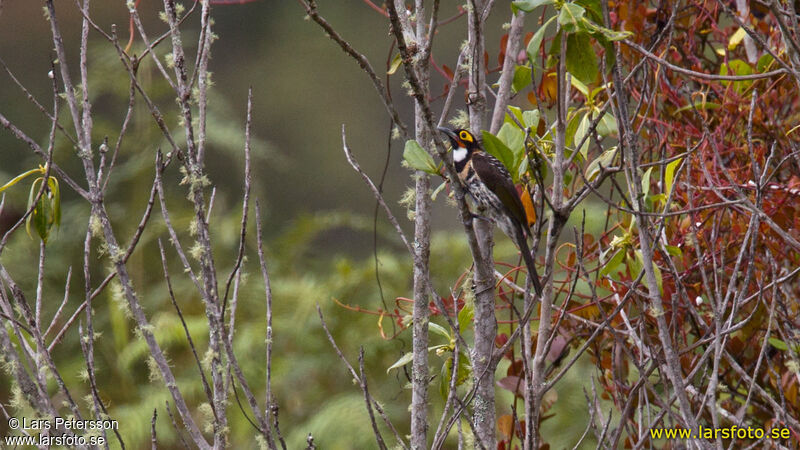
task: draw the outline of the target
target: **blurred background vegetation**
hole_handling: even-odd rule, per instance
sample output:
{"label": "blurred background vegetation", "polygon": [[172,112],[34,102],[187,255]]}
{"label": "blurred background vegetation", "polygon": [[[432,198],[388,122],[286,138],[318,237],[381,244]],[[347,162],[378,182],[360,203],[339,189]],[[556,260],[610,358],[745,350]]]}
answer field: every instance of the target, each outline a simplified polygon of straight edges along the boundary
{"label": "blurred background vegetation", "polygon": [[[211,221],[217,261],[227,275],[235,258],[241,209],[245,105],[249,85],[254,91],[254,196],[261,201],[268,259],[275,301],[273,384],[281,415],[281,429],[297,449],[310,431],[322,448],[371,448],[374,444],[361,395],[323,335],[314,306],[319,303],[338,342],[353,363],[361,345],[366,349],[367,371],[372,393],[383,402],[401,432],[408,427],[406,406],[410,397],[404,372],[385,370],[410,348],[410,329],[389,341],[380,336],[378,316],[346,309],[331,300],[372,311],[396,308],[395,298],[411,296],[411,261],[381,212],[374,228],[375,199],[347,163],[341,151],[341,124],[347,125],[348,142],[364,169],[377,181],[387,163],[384,191],[390,206],[402,220],[407,213],[399,201],[412,182],[409,171],[401,167],[402,141],[392,141],[387,164],[388,117],[364,74],[309,22],[298,4],[287,1],[263,1],[246,4],[216,7],[211,69],[215,86],[210,97],[208,173],[217,190]],[[151,411],[158,407],[160,419],[168,393],[159,382],[149,382],[147,346],[136,336],[115,285],[94,301],[95,329],[103,334],[96,344],[99,389],[129,448],[148,446]],[[197,406],[204,401],[202,386],[179,322],[169,300],[158,258],[158,239],[166,240],[165,226],[156,212],[128,266],[159,339],[171,359],[183,393]],[[112,176],[106,203],[122,242],[127,242],[143,212],[152,182],[155,150],[165,143],[146,109],[139,103]],[[34,96],[49,108],[50,84],[47,75],[54,57],[48,24],[42,16],[40,3],[15,1],[5,2],[0,19],[0,57]],[[82,302],[81,257],[89,206],[64,186],[63,224],[48,246],[45,317],[52,317],[62,297],[68,267],[74,271],[67,314]],[[92,98],[96,112],[94,141],[99,144],[106,134],[114,142],[126,109],[129,83],[113,48],[93,33],[91,43]],[[238,303],[235,348],[251,385],[260,386],[264,376],[265,306],[255,250],[251,245],[245,269],[248,274]],[[381,71],[389,54],[388,22],[360,1],[322,3],[322,13]],[[471,260],[452,207],[441,195],[435,204],[432,264],[435,289],[445,294]],[[559,386],[556,417],[544,422],[542,431],[554,449],[573,444],[585,427],[586,407],[581,389],[591,368],[578,366]],[[43,143],[47,140],[48,121],[3,72],[0,76],[0,110],[13,122]],[[1,258],[27,293],[36,288],[36,241],[18,232]],[[41,163],[27,147],[0,129],[0,184]],[[81,398],[88,393],[77,333],[73,327],[58,348],[56,362]],[[176,276],[176,291],[191,333],[202,353],[207,337],[203,307],[186,280]],[[192,213],[175,166],[165,175],[173,221],[186,237]],[[127,9],[123,1],[93,3],[93,18],[107,29],[115,22],[122,40],[127,40]],[[442,28],[433,52],[439,64],[453,65],[464,27],[457,24]],[[139,72],[153,98],[168,112],[175,103],[148,58]],[[78,18],[72,2],[56,2],[70,57],[77,57]],[[9,190],[0,224],[1,232],[26,208],[27,186]],[[487,48],[496,59],[503,22],[508,20],[507,8],[496,7],[488,25]],[[160,2],[143,1],[138,8],[152,37],[167,28],[158,18]],[[82,173],[70,144],[60,136],[54,159],[71,174]],[[253,433],[242,414],[231,414],[234,444],[253,445]],[[515,250],[506,237],[499,237],[496,258],[513,262]],[[178,442],[167,420],[159,420],[159,439],[166,444]],[[15,402],[4,371],[0,376],[0,401],[7,405]],[[497,390],[506,400],[497,402],[506,414],[512,400],[507,391]],[[391,86],[396,99],[406,95],[396,76]],[[168,248],[172,275],[183,271]],[[439,374],[443,359],[432,358],[432,373]],[[443,77],[433,81],[432,92],[442,93]],[[374,251],[377,255],[382,293],[376,281]],[[457,2],[443,0],[443,10],[454,10]],[[392,335],[391,319],[384,319],[383,330]],[[92,273],[95,286],[107,272]],[[69,130],[69,114],[62,114],[62,124]],[[195,16],[186,30],[198,29]],[[411,221],[401,220],[404,229],[411,231]],[[177,113],[166,116],[177,127]],[[442,400],[434,398],[434,415]],[[409,109],[411,101],[397,103]]]}

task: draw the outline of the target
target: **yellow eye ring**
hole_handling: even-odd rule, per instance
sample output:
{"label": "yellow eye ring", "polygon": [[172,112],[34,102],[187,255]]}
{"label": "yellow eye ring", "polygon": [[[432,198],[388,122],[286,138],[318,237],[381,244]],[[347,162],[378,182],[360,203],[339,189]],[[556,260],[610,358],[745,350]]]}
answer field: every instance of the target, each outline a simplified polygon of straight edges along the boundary
{"label": "yellow eye ring", "polygon": [[459,134],[460,139],[463,139],[461,140],[472,142],[472,138],[469,132],[462,130]]}

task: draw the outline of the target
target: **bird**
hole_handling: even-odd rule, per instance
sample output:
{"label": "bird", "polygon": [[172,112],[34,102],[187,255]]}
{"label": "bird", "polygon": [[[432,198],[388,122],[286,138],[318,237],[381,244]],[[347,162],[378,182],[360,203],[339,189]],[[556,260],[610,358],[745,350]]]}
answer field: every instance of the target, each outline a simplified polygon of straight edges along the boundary
{"label": "bird", "polygon": [[529,277],[537,296],[541,296],[542,291],[538,274],[527,241],[531,234],[524,206],[507,168],[496,158],[484,150],[480,141],[469,130],[441,127],[437,129],[446,136],[451,144],[454,161],[459,180],[482,214],[496,224],[519,248],[528,269]]}

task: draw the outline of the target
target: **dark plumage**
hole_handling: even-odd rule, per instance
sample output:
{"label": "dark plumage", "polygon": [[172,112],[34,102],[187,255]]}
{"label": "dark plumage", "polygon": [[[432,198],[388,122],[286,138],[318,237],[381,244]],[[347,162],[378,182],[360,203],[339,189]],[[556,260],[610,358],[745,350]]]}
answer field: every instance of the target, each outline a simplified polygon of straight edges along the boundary
{"label": "dark plumage", "polygon": [[538,275],[527,242],[530,232],[524,207],[508,170],[499,160],[484,151],[479,141],[467,130],[462,129],[454,130],[440,127],[439,130],[447,136],[452,146],[455,165],[461,182],[477,206],[480,214],[489,218],[496,223],[505,234],[519,247],[529,272],[529,276],[537,295],[541,295],[541,288]]}

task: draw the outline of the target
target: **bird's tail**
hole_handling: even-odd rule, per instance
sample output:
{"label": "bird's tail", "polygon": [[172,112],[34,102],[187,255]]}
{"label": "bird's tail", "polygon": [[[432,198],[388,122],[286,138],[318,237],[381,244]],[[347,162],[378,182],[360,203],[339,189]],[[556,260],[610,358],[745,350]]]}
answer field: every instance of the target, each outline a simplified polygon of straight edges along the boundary
{"label": "bird's tail", "polygon": [[542,289],[538,273],[535,266],[535,262],[531,254],[527,241],[527,235],[520,229],[518,241],[518,245],[528,270],[528,277],[532,284],[535,292],[538,297],[541,297],[542,293]]}

